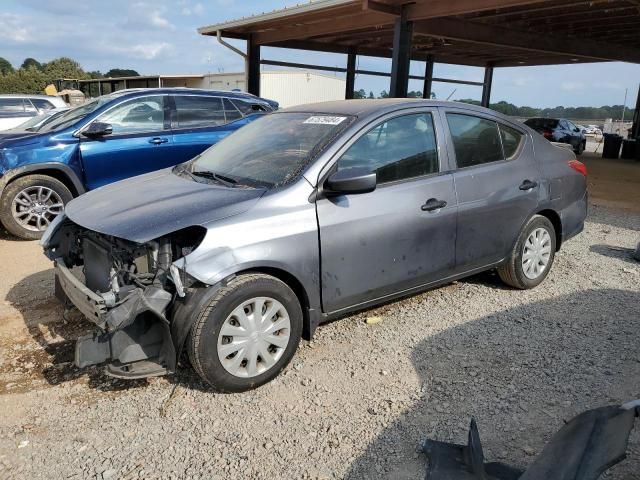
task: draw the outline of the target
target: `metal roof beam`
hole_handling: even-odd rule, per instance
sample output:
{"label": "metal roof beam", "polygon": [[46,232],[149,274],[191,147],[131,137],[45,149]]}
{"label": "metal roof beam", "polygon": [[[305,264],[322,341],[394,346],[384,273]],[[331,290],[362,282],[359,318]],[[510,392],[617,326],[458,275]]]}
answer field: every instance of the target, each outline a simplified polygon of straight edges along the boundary
{"label": "metal roof beam", "polygon": [[450,18],[443,18],[436,20],[426,20],[414,22],[414,32],[443,38],[487,45],[519,49],[526,51],[585,58],[594,61],[619,61],[640,63],[640,49],[619,45],[604,45],[600,42],[585,39],[558,37],[550,35],[508,29],[503,27],[497,27],[485,24]]}
{"label": "metal roof beam", "polygon": [[408,6],[408,16],[409,20],[419,20],[449,16],[461,15],[491,10],[516,7],[546,2],[546,0],[433,0],[429,1],[416,3]]}
{"label": "metal roof beam", "polygon": [[361,12],[357,15],[351,15],[334,18],[329,19],[310,24],[304,24],[255,33],[254,38],[257,43],[263,45],[291,40],[296,40],[309,39],[313,37],[331,35],[359,29],[374,28],[378,26],[388,26],[393,24],[394,18],[385,13],[366,11],[368,12]]}

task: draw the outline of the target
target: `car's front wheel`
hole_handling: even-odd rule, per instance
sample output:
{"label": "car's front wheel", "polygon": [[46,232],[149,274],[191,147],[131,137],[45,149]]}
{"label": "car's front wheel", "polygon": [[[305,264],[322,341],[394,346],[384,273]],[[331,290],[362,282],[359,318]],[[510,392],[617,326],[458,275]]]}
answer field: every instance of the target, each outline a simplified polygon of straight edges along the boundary
{"label": "car's front wheel", "polygon": [[73,198],[72,192],[60,181],[47,175],[28,175],[17,179],[8,184],[0,199],[0,220],[6,229],[12,234],[20,238],[31,240],[39,239],[55,217],[63,213],[65,205]]}
{"label": "car's front wheel", "polygon": [[252,273],[238,276],[220,289],[198,315],[191,332],[188,348],[190,361],[198,374],[217,390],[225,392],[240,392],[259,387],[276,377],[286,366],[294,355],[301,338],[303,318],[300,304],[295,294],[286,284],[274,277],[264,274]]}
{"label": "car's front wheel", "polygon": [[549,219],[540,215],[534,215],[523,229],[507,261],[498,268],[498,274],[505,283],[513,287],[521,289],[530,289],[540,284],[547,276],[552,266],[556,250],[556,235],[554,227]]}

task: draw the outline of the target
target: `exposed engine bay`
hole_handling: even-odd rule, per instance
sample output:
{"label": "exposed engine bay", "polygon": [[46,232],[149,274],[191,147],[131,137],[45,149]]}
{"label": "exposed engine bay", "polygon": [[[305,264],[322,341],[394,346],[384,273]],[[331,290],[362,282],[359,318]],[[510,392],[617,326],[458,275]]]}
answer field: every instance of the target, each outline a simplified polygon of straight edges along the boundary
{"label": "exposed engine bay", "polygon": [[187,289],[196,282],[172,263],[191,253],[204,238],[205,230],[199,227],[190,227],[142,244],[136,243],[82,228],[67,219],[60,226],[44,246],[46,254],[55,262],[56,282],[56,296],[68,306],[74,306],[98,327],[94,333],[79,338],[76,346],[75,363],[79,368],[108,362],[107,373],[117,377],[135,378],[159,375],[174,371],[180,347],[172,336],[171,327],[174,304],[187,295]]}

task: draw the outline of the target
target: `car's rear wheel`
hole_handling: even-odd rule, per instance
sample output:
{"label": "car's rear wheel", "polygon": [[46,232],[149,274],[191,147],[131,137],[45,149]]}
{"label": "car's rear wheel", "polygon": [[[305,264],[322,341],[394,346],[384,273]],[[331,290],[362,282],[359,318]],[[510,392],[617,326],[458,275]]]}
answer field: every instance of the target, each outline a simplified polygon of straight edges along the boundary
{"label": "car's rear wheel", "polygon": [[507,261],[498,268],[498,274],[505,283],[513,287],[521,289],[530,289],[538,285],[546,278],[553,264],[556,248],[556,234],[552,223],[545,216],[535,215],[524,227]]}
{"label": "car's rear wheel", "polygon": [[188,346],[190,360],[197,373],[217,390],[225,392],[240,392],[259,387],[276,377],[286,366],[294,355],[300,340],[302,331],[302,310],[296,295],[285,283],[271,276],[257,273],[241,275],[230,281],[227,286],[221,288],[199,314],[192,329]]}
{"label": "car's rear wheel", "polygon": [[6,187],[0,199],[0,219],[5,228],[12,234],[20,238],[30,240],[39,239],[54,218],[63,213],[65,205],[74,197],[69,189],[60,181],[46,175],[31,175],[17,178]]}

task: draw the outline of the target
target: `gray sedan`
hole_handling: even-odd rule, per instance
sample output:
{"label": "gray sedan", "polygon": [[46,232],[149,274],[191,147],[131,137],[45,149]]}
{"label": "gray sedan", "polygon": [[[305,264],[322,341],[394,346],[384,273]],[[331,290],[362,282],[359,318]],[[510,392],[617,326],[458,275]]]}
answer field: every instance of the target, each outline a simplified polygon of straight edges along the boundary
{"label": "gray sedan", "polygon": [[274,378],[292,358],[301,338],[310,339],[320,322],[495,268],[503,281],[514,288],[531,289],[546,279],[560,245],[582,230],[587,209],[586,170],[570,150],[555,147],[530,128],[489,110],[456,103],[400,99],[332,102],[286,109],[253,122],[185,164],[130,179],[92,191],[71,202],[42,238],[45,253],[56,262],[56,292],[63,301],[72,303],[97,326],[96,333],[77,340],[76,363],[81,367],[106,362],[108,374],[129,379],[174,372],[183,348],[200,376],[220,391],[239,392],[259,386]]}

